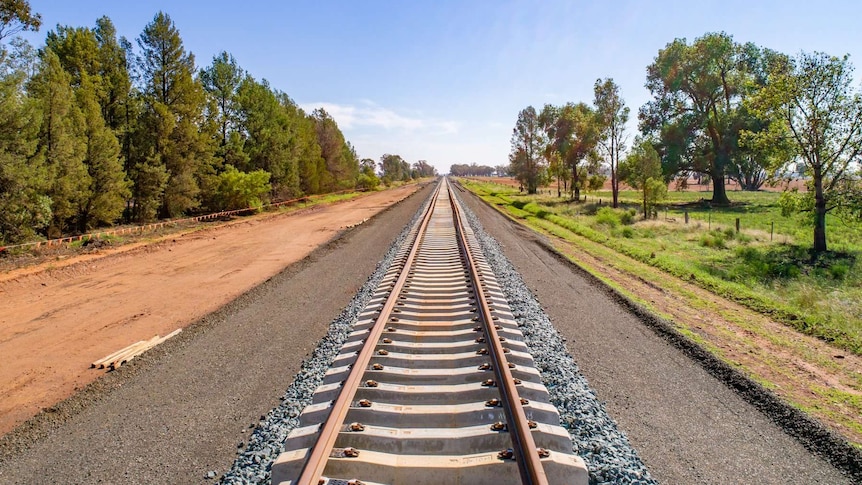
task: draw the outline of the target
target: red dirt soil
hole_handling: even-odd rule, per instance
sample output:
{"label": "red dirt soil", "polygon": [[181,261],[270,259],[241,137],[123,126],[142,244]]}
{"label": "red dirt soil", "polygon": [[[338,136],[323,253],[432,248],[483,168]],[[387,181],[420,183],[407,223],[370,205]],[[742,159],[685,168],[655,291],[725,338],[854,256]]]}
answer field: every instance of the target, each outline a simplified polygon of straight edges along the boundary
{"label": "red dirt soil", "polygon": [[135,342],[166,334],[190,324],[215,310],[304,257],[345,228],[362,222],[416,191],[417,184],[365,195],[351,200],[287,214],[266,214],[199,231],[165,237],[154,243],[128,246],[0,274],[0,355],[4,356],[0,370],[0,435],[4,434],[45,408],[59,402],[102,375],[104,371],[90,369],[91,363]]}

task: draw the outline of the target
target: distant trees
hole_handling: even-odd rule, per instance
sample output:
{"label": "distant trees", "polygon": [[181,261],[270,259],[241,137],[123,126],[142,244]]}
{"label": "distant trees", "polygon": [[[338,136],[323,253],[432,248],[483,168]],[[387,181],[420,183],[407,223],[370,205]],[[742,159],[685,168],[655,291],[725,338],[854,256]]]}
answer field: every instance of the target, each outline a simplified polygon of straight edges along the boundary
{"label": "distant trees", "polygon": [[485,165],[479,165],[475,163],[470,164],[454,164],[450,166],[449,173],[454,176],[492,176],[499,169]]}
{"label": "distant trees", "polygon": [[[175,217],[190,213],[262,205],[265,201],[356,187],[375,188],[379,183],[374,162],[360,164],[356,152],[326,110],[305,113],[288,95],[246,73],[226,50],[215,56],[210,65],[198,69],[193,54],[185,49],[179,30],[168,14],[159,11],[138,37],[135,45],[119,35],[108,17],[99,18],[92,28],[59,25],[47,34],[44,48],[37,50],[19,38],[3,43],[18,31],[38,29],[42,21],[25,0],[0,2],[0,245],[85,231],[120,221],[148,221],[160,217]],[[404,180],[437,173],[426,160],[411,165],[397,156],[397,164],[387,163],[384,171],[391,179]]]}
{"label": "distant trees", "polygon": [[384,154],[381,158],[380,163],[380,167],[382,174],[382,179],[383,183],[388,185],[393,182],[400,181],[407,181],[411,179],[410,164],[398,155],[388,154]]}
{"label": "distant trees", "polygon": [[437,176],[437,172],[436,168],[431,165],[425,160],[420,160],[412,165],[412,174],[413,178],[430,177]]}

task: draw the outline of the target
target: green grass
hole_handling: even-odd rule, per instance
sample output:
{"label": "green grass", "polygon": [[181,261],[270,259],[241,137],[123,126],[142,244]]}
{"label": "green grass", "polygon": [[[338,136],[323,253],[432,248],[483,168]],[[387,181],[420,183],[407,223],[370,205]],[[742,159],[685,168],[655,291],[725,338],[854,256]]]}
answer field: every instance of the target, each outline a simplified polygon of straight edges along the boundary
{"label": "green grass", "polygon": [[[661,207],[659,220],[643,221],[641,215],[632,216],[632,209],[638,208],[638,193],[625,191],[621,195],[622,209],[607,208],[610,193],[589,194],[587,202],[572,203],[547,195],[528,196],[502,185],[464,181],[465,185],[516,217],[527,218],[553,235],[556,226],[704,288],[856,354],[862,354],[862,264],[859,257],[862,252],[862,224],[845,224],[833,217],[827,220],[827,229],[831,252],[814,258],[809,250],[812,230],[801,218],[782,218],[777,202],[779,194],[774,192],[731,192],[731,207],[711,207],[699,199],[709,198],[710,193],[670,192],[667,207]],[[736,218],[740,218],[741,232],[735,230]],[[686,211],[690,222],[684,223]]]}

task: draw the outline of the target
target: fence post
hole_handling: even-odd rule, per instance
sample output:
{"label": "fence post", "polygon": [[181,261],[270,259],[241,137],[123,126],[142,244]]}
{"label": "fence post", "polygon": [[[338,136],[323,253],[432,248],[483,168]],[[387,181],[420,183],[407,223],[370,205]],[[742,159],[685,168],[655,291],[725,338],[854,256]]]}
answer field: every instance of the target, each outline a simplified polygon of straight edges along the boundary
{"label": "fence post", "polygon": [[687,210],[684,213],[685,224],[689,224],[689,214]]}
{"label": "fence post", "polygon": [[739,233],[740,231],[740,219],[741,218],[737,217],[735,222],[736,228],[736,232]]}
{"label": "fence post", "polygon": [[711,211],[708,211],[708,230],[712,231],[711,230]]}
{"label": "fence post", "polygon": [[770,237],[770,241],[773,241],[774,227],[774,221],[772,221],[771,224]]}

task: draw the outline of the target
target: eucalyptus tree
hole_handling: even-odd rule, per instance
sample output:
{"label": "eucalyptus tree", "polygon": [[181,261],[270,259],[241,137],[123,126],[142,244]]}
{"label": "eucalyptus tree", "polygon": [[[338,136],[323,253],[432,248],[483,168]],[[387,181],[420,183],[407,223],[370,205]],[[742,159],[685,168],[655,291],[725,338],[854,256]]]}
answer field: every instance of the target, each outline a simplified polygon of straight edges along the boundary
{"label": "eucalyptus tree", "polygon": [[656,139],[666,172],[674,174],[694,172],[710,176],[713,183],[713,204],[729,204],[725,184],[726,175],[733,173],[734,161],[739,155],[739,132],[746,128],[747,119],[741,108],[749,90],[751,78],[749,56],[754,52],[734,42],[730,35],[723,33],[709,33],[689,44],[683,39],[676,39],[659,52],[653,63],[647,69],[647,87],[655,98],[642,107],[639,115],[641,132]]}
{"label": "eucalyptus tree", "polygon": [[41,25],[41,14],[32,12],[29,2],[25,0],[3,0],[0,4],[0,41],[23,31],[38,31]]}
{"label": "eucalyptus tree", "polygon": [[594,87],[594,99],[593,103],[599,124],[599,132],[598,145],[610,169],[611,176],[612,204],[614,208],[618,208],[618,201],[620,182],[618,174],[621,153],[625,151],[627,136],[625,132],[625,126],[628,120],[630,111],[621,96],[619,86],[610,78],[596,80]]}
{"label": "eucalyptus tree", "polygon": [[644,219],[648,219],[658,201],[664,198],[667,192],[667,184],[662,175],[662,168],[659,155],[649,140],[636,138],[635,143],[630,152],[620,165],[619,175],[628,185],[637,190],[641,191]]}
{"label": "eucalyptus tree", "polygon": [[[750,134],[752,138],[765,144],[788,142],[796,161],[801,162],[810,176],[809,191],[801,195],[785,197],[785,212],[800,210],[812,213],[814,226],[813,249],[815,253],[827,251],[826,216],[831,211],[858,216],[862,210],[861,184],[859,168],[862,157],[862,93],[852,87],[853,69],[846,55],[841,58],[818,52],[803,53],[793,58],[785,58],[785,63],[774,63],[769,81],[759,92],[753,106],[766,116],[780,121],[771,125],[769,130]],[[774,159],[771,169],[782,170],[788,159]]]}
{"label": "eucalyptus tree", "polygon": [[540,113],[538,119],[546,141],[543,150],[543,156],[548,168],[549,175],[557,180],[557,186],[558,198],[564,192],[568,192],[568,175],[567,168],[563,161],[558,145],[555,143],[561,112],[560,108],[550,104],[546,104]]}
{"label": "eucalyptus tree", "polygon": [[511,169],[515,177],[526,189],[528,193],[535,194],[539,185],[543,181],[546,165],[543,160],[543,153],[546,140],[541,127],[535,107],[529,106],[519,112],[518,117],[511,140],[511,149],[509,158]]}

